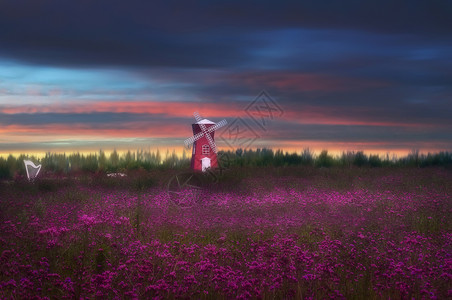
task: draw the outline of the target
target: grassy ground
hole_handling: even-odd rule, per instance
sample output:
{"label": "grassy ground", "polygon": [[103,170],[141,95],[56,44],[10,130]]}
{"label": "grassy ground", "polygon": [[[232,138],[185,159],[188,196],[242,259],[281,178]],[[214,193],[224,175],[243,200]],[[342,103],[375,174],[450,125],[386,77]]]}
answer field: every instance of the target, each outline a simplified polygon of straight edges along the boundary
{"label": "grassy ground", "polygon": [[169,181],[180,171],[133,172],[126,178],[108,178],[102,175],[89,175],[63,179],[41,179],[32,184],[24,182],[4,182],[0,184],[0,298],[110,298],[114,299],[181,298],[221,299],[238,298],[280,299],[285,298],[332,298],[363,299],[398,298],[452,298],[452,235],[451,228],[452,200],[452,173],[446,169],[388,168],[317,169],[296,167],[231,169],[221,174],[203,176],[197,183],[201,188],[196,198],[201,203],[187,209],[173,204],[167,190]]}

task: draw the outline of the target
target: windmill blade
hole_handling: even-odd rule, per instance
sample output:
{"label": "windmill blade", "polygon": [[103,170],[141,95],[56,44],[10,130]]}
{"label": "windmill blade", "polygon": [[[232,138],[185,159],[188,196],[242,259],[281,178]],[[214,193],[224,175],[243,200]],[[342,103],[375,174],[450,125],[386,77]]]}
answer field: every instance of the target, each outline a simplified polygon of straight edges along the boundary
{"label": "windmill blade", "polygon": [[195,143],[193,142],[198,140],[206,134],[203,132],[201,132],[189,138],[184,141],[185,146]]}
{"label": "windmill blade", "polygon": [[227,123],[227,122],[224,118],[223,120],[219,122],[213,126],[212,126],[207,130],[210,132],[218,129],[228,124]]}
{"label": "windmill blade", "polygon": [[200,132],[198,133],[192,137],[195,141],[198,140],[206,134],[204,132]]}
{"label": "windmill blade", "polygon": [[194,137],[191,137],[189,138],[184,141],[184,145],[187,147],[189,147],[189,145],[193,144],[195,140]]}
{"label": "windmill blade", "polygon": [[194,116],[197,122],[200,122],[202,119],[198,112],[194,112]]}
{"label": "windmill blade", "polygon": [[204,132],[206,135],[208,133],[207,126],[206,128],[205,124],[198,123],[200,124],[197,125],[199,125],[203,133]]}
{"label": "windmill blade", "polygon": [[208,139],[209,135],[209,132],[207,128],[204,124],[198,124],[200,127],[202,131],[201,133]]}
{"label": "windmill blade", "polygon": [[207,128],[205,125],[206,124],[198,123],[203,120],[202,119],[198,112],[194,112],[194,114],[195,118],[203,133],[208,133]]}
{"label": "windmill blade", "polygon": [[215,153],[217,153],[216,146],[211,136],[209,135],[211,134],[206,134],[206,137],[208,141],[210,146],[211,146],[212,151]]}
{"label": "windmill blade", "polygon": [[203,120],[202,119],[198,112],[194,112],[194,116],[199,126],[202,131],[199,133],[189,138],[184,141],[185,146],[187,147],[191,144],[192,144],[197,140],[204,136],[205,136],[208,141],[211,148],[214,153],[217,153],[217,151],[215,143],[213,139],[210,135],[210,131],[211,132],[224,126],[227,124],[227,121],[224,119],[216,124],[207,128],[205,124],[199,123]]}

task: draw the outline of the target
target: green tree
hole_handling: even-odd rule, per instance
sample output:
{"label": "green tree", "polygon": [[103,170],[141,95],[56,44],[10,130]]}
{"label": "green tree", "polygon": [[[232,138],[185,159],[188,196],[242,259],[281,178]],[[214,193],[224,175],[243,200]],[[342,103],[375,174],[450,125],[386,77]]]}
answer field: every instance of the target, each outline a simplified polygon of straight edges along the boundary
{"label": "green tree", "polygon": [[101,171],[105,171],[107,169],[108,165],[108,161],[104,151],[100,150],[99,151],[99,159],[98,157],[99,168]]}
{"label": "green tree", "polygon": [[10,179],[12,176],[12,174],[9,167],[7,160],[2,157],[0,157],[0,180],[6,179]]}
{"label": "green tree", "polygon": [[370,155],[369,158],[369,165],[372,167],[380,167],[382,166],[382,162],[379,156],[377,155]]}
{"label": "green tree", "polygon": [[119,154],[117,152],[115,148],[114,151],[110,154],[110,158],[109,158],[111,166],[112,171],[116,171],[118,169],[120,160]]}
{"label": "green tree", "polygon": [[333,166],[334,162],[334,160],[332,156],[328,155],[328,151],[326,150],[322,150],[322,151],[315,161],[316,166],[321,167],[329,167]]}
{"label": "green tree", "polygon": [[356,166],[360,167],[366,165],[368,163],[368,159],[366,155],[362,152],[364,151],[358,151],[355,155],[354,157],[353,164]]}

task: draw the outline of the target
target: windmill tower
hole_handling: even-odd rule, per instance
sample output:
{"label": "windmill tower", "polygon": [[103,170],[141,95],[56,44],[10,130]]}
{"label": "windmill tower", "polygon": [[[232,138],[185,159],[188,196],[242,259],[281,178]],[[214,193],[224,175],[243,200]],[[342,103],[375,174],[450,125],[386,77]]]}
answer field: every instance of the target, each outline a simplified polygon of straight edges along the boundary
{"label": "windmill tower", "polygon": [[217,151],[214,139],[215,130],[227,124],[227,120],[223,120],[216,124],[209,120],[201,118],[199,114],[195,111],[194,115],[197,122],[192,124],[193,136],[185,141],[185,146],[189,147],[189,145],[193,144],[191,163],[191,169],[205,172],[208,168],[214,168],[218,167],[217,155]]}

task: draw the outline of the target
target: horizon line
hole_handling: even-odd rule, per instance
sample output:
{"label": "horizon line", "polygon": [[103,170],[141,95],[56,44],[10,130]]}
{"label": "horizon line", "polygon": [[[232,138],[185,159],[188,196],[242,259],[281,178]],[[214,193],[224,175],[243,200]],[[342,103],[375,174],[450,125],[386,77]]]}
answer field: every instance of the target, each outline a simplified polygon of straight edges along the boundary
{"label": "horizon line", "polygon": [[[394,158],[406,157],[415,152],[419,155],[437,154],[443,152],[452,152],[452,149],[437,149],[433,151],[427,150],[422,150],[418,148],[414,148],[410,150],[405,149],[393,150],[376,150],[378,151],[353,149],[341,150],[333,150],[325,148],[321,149],[317,149],[309,147],[297,148],[250,147],[244,149],[239,147],[233,149],[229,148],[226,150],[220,148],[219,152],[234,152],[239,149],[246,151],[269,150],[274,152],[281,151],[285,154],[293,154],[295,153],[301,155],[304,151],[308,150],[312,155],[317,156],[323,151],[327,151],[333,157],[339,157],[343,154],[361,152],[369,156],[372,155],[377,155],[381,158],[389,157]],[[20,151],[0,152],[0,158],[7,158],[11,155],[16,158],[20,156],[35,157],[39,159],[44,157],[48,154],[53,155],[64,155],[69,156],[73,154],[80,154],[85,156],[92,155],[97,155],[101,152],[108,156],[115,151],[121,156],[126,154],[129,152],[135,154],[142,151],[144,153],[157,154],[158,151],[163,158],[167,155],[172,155],[174,152],[178,158],[183,157],[185,151],[186,157],[191,157],[191,148],[180,147],[176,148],[164,147],[154,147],[156,148],[147,147],[147,149],[142,148],[128,149],[107,149],[89,150],[61,151],[57,150],[39,151],[32,151],[26,152]]]}

